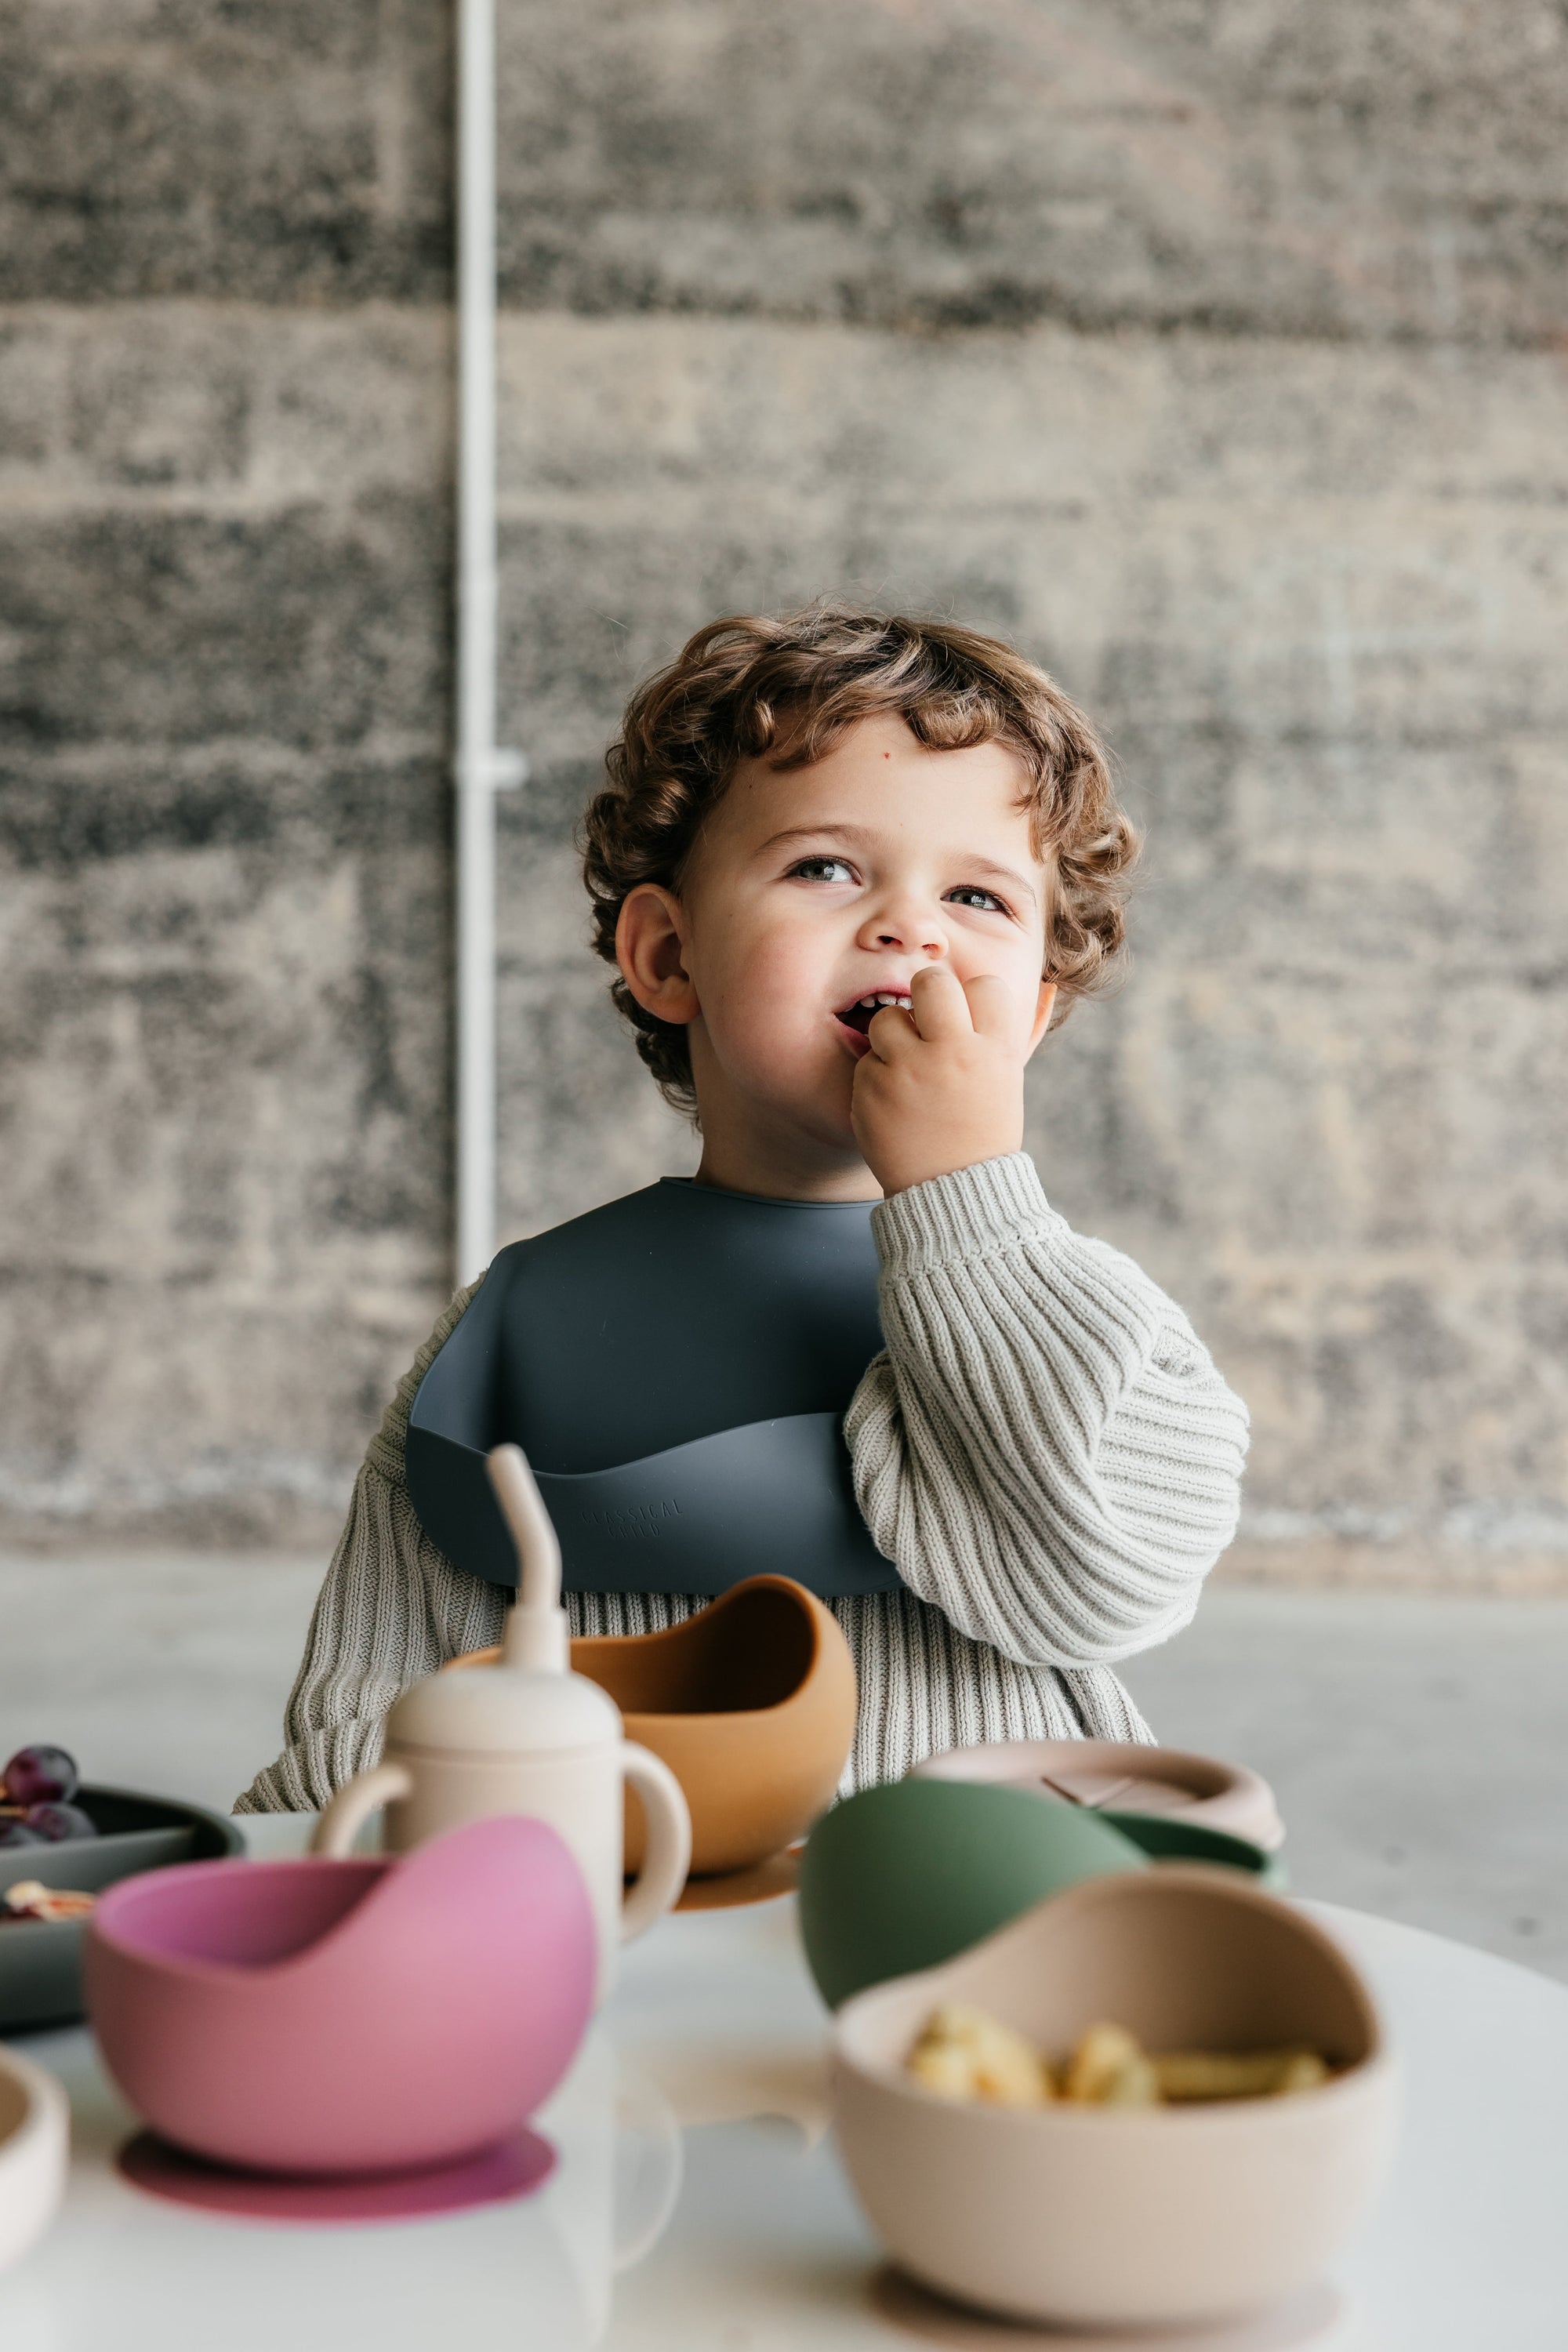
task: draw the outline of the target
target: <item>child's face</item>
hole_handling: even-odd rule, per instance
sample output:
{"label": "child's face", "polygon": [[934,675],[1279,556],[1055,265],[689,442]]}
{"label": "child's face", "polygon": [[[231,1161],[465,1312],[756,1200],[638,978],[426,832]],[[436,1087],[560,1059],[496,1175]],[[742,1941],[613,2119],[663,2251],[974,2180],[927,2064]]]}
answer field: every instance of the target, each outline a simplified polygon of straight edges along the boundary
{"label": "child's face", "polygon": [[855,1065],[867,1052],[868,997],[908,997],[912,975],[930,965],[947,965],[962,982],[991,975],[1004,989],[1012,1044],[1021,1062],[1044,1033],[1052,992],[1041,985],[1049,881],[1032,849],[1021,762],[1000,743],[931,752],[897,718],[863,720],[825,759],[806,769],[778,773],[763,761],[745,762],[703,831],[679,900],[660,890],[635,894],[662,902],[622,918],[629,935],[664,924],[668,993],[654,1010],[689,1021],[693,1066],[705,1138],[714,1146],[738,1125],[759,1141],[771,1137],[802,1165],[859,1162],[849,1118]]}

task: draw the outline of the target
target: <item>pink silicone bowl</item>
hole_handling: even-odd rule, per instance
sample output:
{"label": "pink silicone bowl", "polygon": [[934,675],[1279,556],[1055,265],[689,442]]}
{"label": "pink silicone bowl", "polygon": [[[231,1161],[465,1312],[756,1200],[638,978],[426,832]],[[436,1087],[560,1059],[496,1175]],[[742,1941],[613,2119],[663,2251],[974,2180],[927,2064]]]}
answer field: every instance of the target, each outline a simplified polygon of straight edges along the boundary
{"label": "pink silicone bowl", "polygon": [[538,1820],[507,1816],[468,1824],[400,1859],[226,1861],[174,1867],[123,1882],[103,1897],[92,1919],[84,1961],[89,2011],[110,2071],[132,2105],[165,2137],[199,2155],[255,2170],[321,2175],[398,2170],[451,2161],[490,2146],[519,2128],[558,2083],[580,2043],[590,2012],[597,1957],[590,1902],[577,1865],[558,1834]]}

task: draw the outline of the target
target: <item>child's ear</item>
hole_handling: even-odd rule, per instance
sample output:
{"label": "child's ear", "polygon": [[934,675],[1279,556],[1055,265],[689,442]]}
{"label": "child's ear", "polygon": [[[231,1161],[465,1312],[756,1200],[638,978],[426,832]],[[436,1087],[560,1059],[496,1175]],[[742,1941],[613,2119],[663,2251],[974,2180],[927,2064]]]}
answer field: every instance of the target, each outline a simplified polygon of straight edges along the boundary
{"label": "child's ear", "polygon": [[629,893],[619,912],[616,938],[616,962],[629,992],[643,1009],[672,1025],[687,1025],[697,1017],[700,1009],[695,986],[686,969],[686,917],[679,901],[661,886],[644,883]]}
{"label": "child's ear", "polygon": [[1034,1024],[1031,1031],[1025,1058],[1031,1056],[1047,1033],[1058,994],[1058,985],[1053,982],[1041,981]]}

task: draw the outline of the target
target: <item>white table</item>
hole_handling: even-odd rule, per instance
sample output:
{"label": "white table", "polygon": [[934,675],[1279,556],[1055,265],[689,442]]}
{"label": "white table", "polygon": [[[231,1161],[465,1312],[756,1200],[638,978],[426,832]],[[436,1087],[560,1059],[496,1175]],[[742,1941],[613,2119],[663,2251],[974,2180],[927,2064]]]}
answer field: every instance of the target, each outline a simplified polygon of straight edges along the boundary
{"label": "white table", "polygon": [[[541,2124],[561,2148],[556,2176],[531,2199],[443,2220],[329,2231],[222,2221],[139,2195],[112,2168],[112,2153],[134,2120],[101,2076],[85,2030],[32,2037],[25,2046],[69,2084],[77,2133],[70,2192],[52,2233],[0,2286],[0,2346],[6,2352],[891,2352],[921,2341],[1017,2351],[1047,2339],[981,2323],[920,2336],[876,2307],[877,2251],[855,2207],[826,2128],[823,2097],[824,2020],[798,1953],[792,1899],[750,1909],[673,1917],[626,1955],[622,1988]],[[1396,2176],[1372,2226],[1339,2272],[1351,2307],[1331,2339],[1334,2352],[1556,2352],[1568,2347],[1568,1990],[1508,1962],[1362,1915],[1313,1906],[1363,1963],[1381,1997],[1406,2069],[1406,2108]],[[632,2264],[613,2274],[616,2231]]]}

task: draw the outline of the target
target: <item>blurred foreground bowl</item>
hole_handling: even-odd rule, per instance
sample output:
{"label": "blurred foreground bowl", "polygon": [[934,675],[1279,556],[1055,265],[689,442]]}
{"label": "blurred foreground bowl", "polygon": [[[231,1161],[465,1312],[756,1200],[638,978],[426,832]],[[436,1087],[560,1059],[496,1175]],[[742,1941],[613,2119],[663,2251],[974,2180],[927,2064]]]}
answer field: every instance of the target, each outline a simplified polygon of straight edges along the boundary
{"label": "blurred foreground bowl", "polygon": [[[1194,2326],[1270,2309],[1312,2282],[1375,2194],[1392,2149],[1396,2088],[1373,2003],[1352,1963],[1322,1930],[1236,1874],[1176,1864],[1134,1875],[1091,1880],[1058,1895],[952,1963],[865,1992],[841,2011],[835,2035],[834,2109],[844,2160],[870,2224],[905,2271],[944,2294],[1016,2319],[1083,2327]],[[1239,2051],[1305,2043],[1338,2070],[1323,2086],[1286,2096],[1148,2109],[1053,2104],[1030,2110],[941,2099],[908,2075],[904,2060],[931,2010],[950,2000],[976,2004],[1057,2057],[1101,2019],[1126,2025],[1149,2050]]]}
{"label": "blurred foreground bowl", "polygon": [[47,2229],[63,2196],[68,2159],[68,2105],[64,2089],[56,2078],[13,2050],[0,2050],[0,2270],[19,2260]]}
{"label": "blurred foreground bowl", "polygon": [[230,2166],[306,2177],[393,2172],[459,2160],[517,2132],[563,2075],[588,2023],[598,1954],[589,1898],[577,1865],[560,1836],[540,1821],[510,1815],[468,1824],[398,1858],[215,1863],[178,1868],[127,1882],[104,1897],[90,1924],[85,1965],[89,2013],[107,2064],[121,2090],[155,2130],[182,2148]]}

